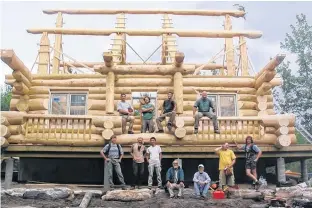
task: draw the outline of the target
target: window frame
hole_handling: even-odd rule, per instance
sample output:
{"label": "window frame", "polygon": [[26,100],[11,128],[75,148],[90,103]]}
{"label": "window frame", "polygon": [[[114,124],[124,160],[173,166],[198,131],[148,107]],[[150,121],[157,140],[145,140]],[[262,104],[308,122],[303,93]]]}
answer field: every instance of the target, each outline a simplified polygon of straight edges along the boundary
{"label": "window frame", "polygon": [[[85,109],[85,114],[83,115],[87,115],[88,113],[88,97],[89,93],[86,91],[50,91],[49,94],[49,100],[50,98],[49,105],[49,114],[52,114],[52,101],[53,103],[52,96],[55,95],[59,95],[57,94],[63,95],[65,94],[67,98],[66,107],[66,114],[64,115],[70,115],[71,99],[71,95],[84,95],[86,96]],[[57,115],[63,115],[61,114],[54,114]]]}
{"label": "window frame", "polygon": [[238,103],[237,98],[237,93],[207,93],[208,98],[210,96],[214,96],[216,97],[216,101],[215,106],[217,111],[217,115],[218,117],[222,117],[221,114],[221,109],[220,96],[234,96],[234,99],[235,115],[229,117],[236,117],[238,115],[238,111],[237,104]]}

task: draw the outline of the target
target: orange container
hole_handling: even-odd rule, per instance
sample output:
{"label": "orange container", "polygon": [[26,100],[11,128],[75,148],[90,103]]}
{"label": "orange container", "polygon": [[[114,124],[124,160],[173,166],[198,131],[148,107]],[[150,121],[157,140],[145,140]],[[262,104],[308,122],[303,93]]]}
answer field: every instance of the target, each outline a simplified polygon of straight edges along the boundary
{"label": "orange container", "polygon": [[225,193],[222,191],[214,191],[213,194],[213,199],[225,199]]}

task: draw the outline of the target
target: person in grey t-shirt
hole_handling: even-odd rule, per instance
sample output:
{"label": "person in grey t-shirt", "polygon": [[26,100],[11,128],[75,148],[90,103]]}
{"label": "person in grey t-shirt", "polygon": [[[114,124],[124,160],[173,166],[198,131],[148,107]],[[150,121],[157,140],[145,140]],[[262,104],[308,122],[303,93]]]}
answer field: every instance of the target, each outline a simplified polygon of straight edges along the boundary
{"label": "person in grey t-shirt", "polygon": [[127,102],[126,101],[126,94],[122,93],[121,96],[121,100],[117,105],[117,110],[122,117],[122,134],[126,134],[127,133],[126,128],[127,122],[129,122],[129,125],[128,134],[133,134],[133,126],[135,118],[133,115],[133,111],[134,112],[132,105]]}

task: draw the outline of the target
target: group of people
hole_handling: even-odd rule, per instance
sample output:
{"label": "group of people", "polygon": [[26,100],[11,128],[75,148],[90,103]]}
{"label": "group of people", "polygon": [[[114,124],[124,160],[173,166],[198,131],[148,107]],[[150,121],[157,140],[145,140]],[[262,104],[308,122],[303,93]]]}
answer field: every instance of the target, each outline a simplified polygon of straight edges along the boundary
{"label": "group of people", "polygon": [[[193,116],[195,119],[194,130],[194,134],[198,134],[199,120],[204,116],[206,116],[213,120],[214,132],[218,134],[220,133],[218,126],[217,119],[215,107],[212,101],[207,96],[207,92],[203,91],[201,94],[201,98],[196,101],[193,107]],[[163,127],[161,123],[166,117],[170,117],[167,123],[167,127],[170,133],[173,127],[177,127],[175,125],[176,109],[176,103],[173,99],[173,93],[169,91],[168,97],[163,103],[162,108],[162,112],[160,116],[156,118],[156,122],[158,130],[156,133],[163,133],[164,131]],[[128,121],[129,123],[128,134],[133,134],[133,126],[135,118],[134,115],[134,110],[130,103],[126,102],[126,94],[121,94],[121,101],[117,105],[117,110],[122,117],[122,133],[125,134],[127,133],[126,128]],[[155,131],[155,127],[153,119],[155,114],[155,106],[150,102],[150,98],[147,96],[145,96],[143,106],[142,104],[140,110],[142,114],[142,134],[147,132],[151,133]],[[213,113],[209,112],[211,108]]]}
{"label": "group of people", "polygon": [[[137,188],[142,185],[142,181],[144,172],[145,159],[148,165],[148,170],[149,174],[148,179],[148,186],[152,188],[153,182],[153,176],[156,171],[158,187],[162,188],[161,168],[162,154],[162,150],[160,146],[156,144],[156,138],[151,136],[150,141],[151,146],[147,148],[144,145],[143,138],[138,137],[137,142],[131,146],[131,153],[133,160],[133,174],[136,182],[133,184],[133,188]],[[106,144],[100,153],[107,164],[109,184],[114,186],[113,179],[113,169],[115,169],[118,178],[121,184],[125,186],[124,178],[121,170],[120,163],[124,155],[123,150],[120,144],[117,144],[117,137],[113,135],[109,144]],[[234,186],[235,182],[233,168],[236,162],[236,157],[233,151],[229,149],[229,144],[225,143],[224,145],[215,149],[215,153],[219,156],[219,187],[224,189],[224,186]],[[236,142],[234,146],[239,150],[243,150],[246,154],[246,164],[245,162],[246,175],[252,179],[255,186],[260,184],[257,178],[257,162],[261,156],[262,152],[256,144],[254,144],[251,136],[247,136],[245,145],[240,146]],[[171,167],[167,170],[166,177],[166,187],[171,198],[175,197],[174,190],[178,190],[177,198],[183,197],[184,183],[184,171],[180,165],[178,160],[174,160]],[[209,176],[204,170],[204,165],[199,163],[198,169],[193,178],[195,196],[198,198],[202,197],[206,198],[210,186],[211,180]]]}

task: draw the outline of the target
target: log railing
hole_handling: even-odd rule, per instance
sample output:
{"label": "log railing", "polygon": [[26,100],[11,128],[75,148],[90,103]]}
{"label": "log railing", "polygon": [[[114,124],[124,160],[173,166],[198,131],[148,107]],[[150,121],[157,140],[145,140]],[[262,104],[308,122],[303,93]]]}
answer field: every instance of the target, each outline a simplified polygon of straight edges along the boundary
{"label": "log railing", "polygon": [[48,139],[62,140],[66,139],[70,140],[77,139],[90,140],[91,138],[92,117],[85,116],[49,115],[24,115],[25,123],[25,139],[30,138],[43,139],[50,140]]}
{"label": "log railing", "polygon": [[246,136],[251,136],[255,139],[259,139],[264,134],[265,130],[264,131],[265,127],[262,124],[261,117],[257,118],[255,117],[251,118],[245,117],[244,118],[238,117],[222,117],[218,118],[218,125],[221,133],[219,135],[213,133],[214,131],[213,124],[212,120],[206,117],[204,117],[200,119],[200,124],[201,129],[199,129],[199,134],[202,134],[202,138],[208,138],[208,140],[214,139],[218,139],[220,135],[222,135],[224,135],[225,140],[230,139],[237,141],[235,140],[245,140]]}

